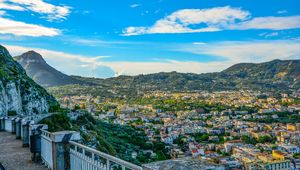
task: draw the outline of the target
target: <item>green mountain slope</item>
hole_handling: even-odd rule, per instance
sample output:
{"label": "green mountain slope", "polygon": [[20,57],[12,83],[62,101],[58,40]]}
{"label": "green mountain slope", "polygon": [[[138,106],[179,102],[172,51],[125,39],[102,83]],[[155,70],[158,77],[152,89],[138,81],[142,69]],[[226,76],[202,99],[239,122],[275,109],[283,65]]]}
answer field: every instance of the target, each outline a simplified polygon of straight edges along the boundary
{"label": "green mountain slope", "polygon": [[[300,60],[275,60],[263,63],[244,63],[236,64],[221,72],[200,74],[171,72],[165,73],[164,72],[146,75],[128,76],[122,76],[106,79],[81,77],[77,76],[68,76],[56,70],[47,64],[42,57],[42,56],[35,52],[30,51],[14,58],[25,68],[28,75],[41,85],[49,87],[50,91],[57,96],[62,95],[66,95],[91,94],[95,96],[113,97],[116,96],[135,96],[144,92],[155,91],[201,91],[205,90],[210,91],[235,90],[241,89],[274,91],[275,90],[300,89]],[[64,86],[58,88],[54,86]]]}
{"label": "green mountain slope", "polygon": [[53,108],[58,106],[58,104],[54,97],[48,94],[47,91],[37,84],[30,78],[27,76],[25,71],[22,66],[13,60],[6,48],[0,45],[0,114],[33,114],[47,112]]}
{"label": "green mountain slope", "polygon": [[234,90],[245,89],[254,90],[277,91],[283,91],[291,89],[300,89],[300,60],[275,60],[268,62],[255,64],[253,63],[243,63],[234,65],[221,72],[200,74],[184,73],[171,72],[167,73],[158,73],[145,75],[131,76],[121,76],[112,78],[104,79],[77,77],[72,77],[86,83],[93,83],[96,85],[90,86],[81,86],[71,85],[63,87],[56,87],[50,88],[50,91],[57,96],[64,95],[91,94],[95,96],[111,97],[130,96],[135,96],[144,92],[161,91],[200,91],[204,90],[211,91]]}

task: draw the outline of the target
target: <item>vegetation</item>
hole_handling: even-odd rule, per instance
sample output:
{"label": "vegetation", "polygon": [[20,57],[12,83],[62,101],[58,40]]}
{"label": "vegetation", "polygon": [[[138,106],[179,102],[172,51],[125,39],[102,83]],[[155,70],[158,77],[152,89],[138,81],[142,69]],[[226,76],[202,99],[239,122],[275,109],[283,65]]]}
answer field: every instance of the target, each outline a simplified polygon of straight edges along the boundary
{"label": "vegetation", "polygon": [[277,113],[273,113],[275,114],[279,117],[277,118],[272,118],[271,114],[270,116],[269,114],[268,117],[264,118],[256,119],[250,118],[252,119],[247,119],[247,121],[262,123],[300,123],[300,115],[296,113],[286,112],[275,112]]}
{"label": "vegetation", "polygon": [[300,159],[300,154],[298,153],[294,154],[293,153],[293,158]]}
{"label": "vegetation", "polygon": [[[27,75],[24,69],[16,62],[13,59],[10,55],[8,51],[4,47],[0,45],[0,88],[7,87],[5,86],[9,83],[14,83],[20,91],[21,95],[22,96],[32,94],[31,97],[22,99],[22,104],[25,104],[29,102],[29,100],[35,100],[33,99],[44,97],[42,98],[46,99],[50,107],[58,107],[59,105],[58,103],[53,96],[49,95],[47,91],[43,88],[37,84],[30,78]],[[12,114],[14,113],[9,113]]]}
{"label": "vegetation", "polygon": [[50,92],[58,97],[67,95],[86,94],[90,94],[95,97],[97,96],[115,98],[128,98],[142,96],[143,93],[156,91],[175,92],[193,92],[206,90],[207,91],[239,90],[243,89],[260,90],[276,92],[287,92],[291,90],[300,88],[299,75],[300,60],[274,60],[266,63],[252,64],[246,63],[233,65],[233,66],[221,72],[215,73],[197,74],[172,72],[168,73],[159,73],[146,75],[130,76],[122,76],[106,79],[89,78],[79,77],[71,77],[81,82],[85,82],[85,86],[79,85],[70,85],[66,86],[49,88]]}
{"label": "vegetation", "polygon": [[[71,121],[68,117],[66,113],[61,113],[59,114],[55,114],[52,116],[43,120],[41,123],[47,124],[49,127],[49,131],[54,132],[54,131],[71,130],[80,131],[81,133],[83,143],[90,146],[96,146],[97,149],[101,151],[121,158],[122,159],[138,164],[161,160],[165,160],[167,157],[166,151],[163,143],[157,142],[152,143],[147,141],[144,132],[133,127],[129,126],[124,126],[113,124],[107,123],[94,119],[91,115],[87,113],[83,115],[78,117],[76,121]],[[137,159],[132,158],[131,152],[137,152]],[[144,151],[151,150],[157,155],[151,155]]]}
{"label": "vegetation", "polygon": [[67,130],[72,130],[72,125],[70,120],[67,114],[66,113],[62,113],[60,114],[55,114],[50,117],[45,119],[40,122],[42,124],[46,124],[48,125],[48,129],[51,133],[52,132]]}
{"label": "vegetation", "polygon": [[245,136],[241,136],[243,137],[241,138],[244,143],[249,144],[256,145],[258,143],[275,143],[276,139],[271,137],[267,135],[265,135],[261,136],[257,139],[253,137],[251,137],[244,135]]}
{"label": "vegetation", "polygon": [[8,116],[16,116],[17,114],[17,112],[15,111],[8,111],[7,117]]}

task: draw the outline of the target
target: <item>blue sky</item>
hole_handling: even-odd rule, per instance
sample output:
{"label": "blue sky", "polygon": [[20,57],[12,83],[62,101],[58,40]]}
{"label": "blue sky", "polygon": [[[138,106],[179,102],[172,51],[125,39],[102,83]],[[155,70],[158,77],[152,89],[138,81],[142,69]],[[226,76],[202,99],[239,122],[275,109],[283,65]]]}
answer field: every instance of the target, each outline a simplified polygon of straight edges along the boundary
{"label": "blue sky", "polygon": [[67,74],[95,77],[110,77],[120,75],[132,75],[174,71],[199,73],[220,71],[236,63],[245,62],[263,62],[275,59],[300,59],[300,9],[298,0],[253,0],[249,1],[241,0],[222,1],[208,0],[121,0],[112,0],[108,1],[100,0],[78,0],[74,1],[66,0],[0,0],[0,42],[8,48],[12,55],[18,55],[29,50],[34,50],[42,54],[48,63],[59,70]]}

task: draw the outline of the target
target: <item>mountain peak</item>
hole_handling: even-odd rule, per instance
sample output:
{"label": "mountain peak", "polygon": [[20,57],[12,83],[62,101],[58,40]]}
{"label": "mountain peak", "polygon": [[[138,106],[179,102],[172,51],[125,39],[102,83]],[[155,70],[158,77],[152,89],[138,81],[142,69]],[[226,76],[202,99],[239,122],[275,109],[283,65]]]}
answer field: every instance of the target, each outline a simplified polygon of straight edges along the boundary
{"label": "mountain peak", "polygon": [[47,87],[56,85],[77,84],[81,82],[57,70],[46,63],[46,62],[40,54],[32,50],[15,57],[14,58],[26,71],[27,75],[37,82],[39,84]]}
{"label": "mountain peak", "polygon": [[26,52],[19,56],[15,57],[15,59],[19,61],[21,63],[27,64],[30,63],[41,63],[45,64],[46,62],[40,54],[32,50],[27,52]]}

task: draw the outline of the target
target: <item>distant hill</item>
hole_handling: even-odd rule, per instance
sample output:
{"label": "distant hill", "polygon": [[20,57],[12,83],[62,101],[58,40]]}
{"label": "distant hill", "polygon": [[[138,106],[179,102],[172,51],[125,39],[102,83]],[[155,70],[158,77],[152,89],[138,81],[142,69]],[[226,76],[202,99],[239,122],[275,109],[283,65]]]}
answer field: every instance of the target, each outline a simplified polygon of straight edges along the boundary
{"label": "distant hill", "polygon": [[234,75],[244,77],[264,78],[267,79],[271,78],[272,79],[284,79],[295,78],[299,78],[300,74],[300,67],[299,69],[300,64],[300,60],[273,60],[273,61],[262,63],[255,64],[251,63],[244,63],[236,64],[223,71],[223,73],[231,75]]}
{"label": "distant hill", "polygon": [[233,90],[239,89],[262,90],[298,89],[300,88],[300,60],[274,60],[269,62],[259,63],[242,63],[236,64],[221,72],[200,74],[171,72],[166,73],[164,72],[144,75],[130,76],[122,76],[105,79],[95,78],[90,78],[75,76],[69,76],[58,71],[47,64],[41,55],[33,51],[29,51],[21,55],[13,58],[23,66],[29,76],[39,84],[45,87],[61,86],[78,84],[84,87],[77,87],[80,89],[85,90],[81,93],[88,93],[92,90],[94,94],[107,92],[109,95],[118,94],[125,94],[136,95],[138,92],[153,91],[157,90],[162,91],[197,91],[206,90],[210,91]]}
{"label": "distant hill", "polygon": [[57,102],[52,95],[48,94],[46,90],[37,84],[30,78],[26,74],[25,70],[15,61],[13,59],[9,53],[6,48],[0,45],[0,107],[0,115],[25,114],[35,114],[48,112],[52,108],[59,106]]}
{"label": "distant hill", "polygon": [[123,86],[122,85],[134,86],[140,89],[159,90],[181,91],[198,90],[211,90],[215,91],[237,89],[264,89],[293,88],[299,88],[300,76],[300,60],[275,60],[268,62],[255,64],[251,63],[243,63],[234,65],[221,72],[200,74],[182,73],[173,72],[167,73],[159,73],[146,75],[130,76],[123,76],[107,79],[104,82],[111,84]]}
{"label": "distant hill", "polygon": [[61,96],[66,94],[70,95],[83,94],[90,94],[96,96],[112,97],[115,96],[135,96],[146,92],[157,91],[183,92],[196,91],[212,91],[235,90],[243,89],[247,90],[281,91],[285,91],[291,89],[300,89],[300,60],[274,60],[269,62],[255,64],[253,63],[244,63],[236,64],[221,72],[200,74],[172,72],[164,73],[164,72],[146,75],[128,76],[121,76],[112,78],[104,79],[77,77],[72,77],[86,83],[94,83],[94,86],[68,86],[65,88],[61,87],[57,88],[50,88],[50,91],[57,96]]}
{"label": "distant hill", "polygon": [[25,69],[27,74],[35,81],[39,84],[45,87],[53,86],[57,86],[71,84],[81,84],[81,82],[67,75],[62,73],[49,65],[46,62],[40,54],[34,51],[29,51],[19,56],[14,57],[15,60],[21,64],[24,69]]}
{"label": "distant hill", "polygon": [[254,89],[265,88],[271,88],[276,89],[289,88],[300,89],[300,60],[273,60],[273,61],[262,63],[255,64],[251,63],[242,63],[234,65],[225,70],[220,73],[220,77],[226,80],[226,79],[231,80],[235,83],[235,87],[240,88],[243,86],[250,88],[256,88]]}

